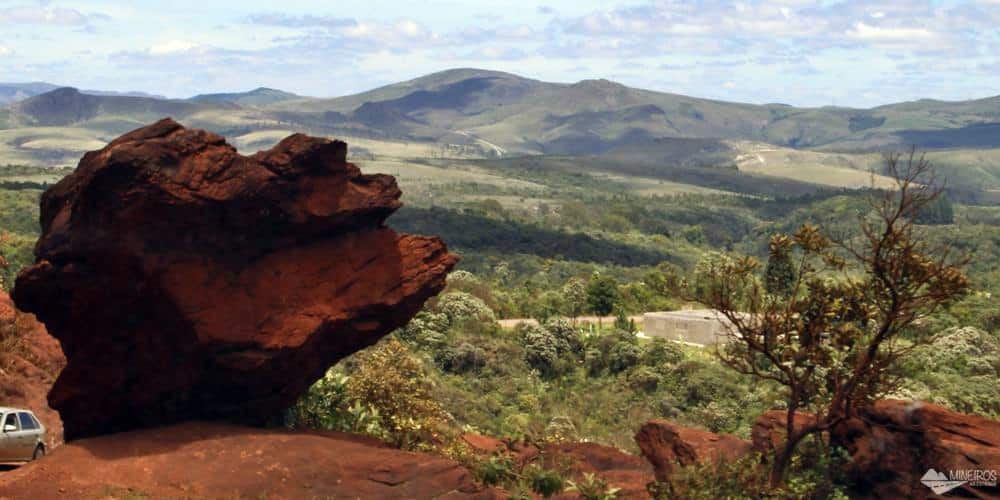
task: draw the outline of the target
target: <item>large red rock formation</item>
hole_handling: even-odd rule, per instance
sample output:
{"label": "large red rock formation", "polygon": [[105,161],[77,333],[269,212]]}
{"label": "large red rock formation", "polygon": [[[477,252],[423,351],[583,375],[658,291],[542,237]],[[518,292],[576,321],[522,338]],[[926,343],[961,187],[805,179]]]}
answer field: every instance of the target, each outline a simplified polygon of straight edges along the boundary
{"label": "large red rock formation", "polygon": [[665,420],[652,420],[642,426],[635,436],[635,440],[643,455],[652,465],[657,481],[668,481],[676,467],[681,467],[709,461],[732,461],[747,455],[751,450],[751,443],[731,435],[714,433],[707,431],[685,427]]}
{"label": "large red rock formation", "polygon": [[36,263],[19,274],[13,297],[19,308],[35,313],[61,343],[69,362],[49,394],[50,404],[62,414],[68,439],[194,419],[227,419],[251,423],[273,421],[334,362],[373,343],[393,329],[405,324],[428,298],[439,292],[456,260],[438,238],[401,235],[384,226],[385,219],[400,206],[400,191],[391,175],[364,175],[346,160],[346,143],[295,134],[271,149],[246,158],[218,136],[167,119],[117,138],[102,150],[85,154],[75,172],[44,193],[41,203],[42,236],[35,249]]}
{"label": "large red rock formation", "polygon": [[75,498],[182,498],[198,499],[221,498],[315,499],[326,498],[371,499],[496,499],[507,498],[498,491],[477,484],[471,472],[456,462],[431,455],[397,450],[371,439],[331,432],[311,432],[261,429],[199,422],[188,423],[79,440],[60,447],[44,459],[0,475],[0,498],[24,499]]}
{"label": "large red rock formation", "polygon": [[32,315],[17,311],[7,293],[0,291],[0,363],[0,406],[25,408],[33,411],[46,428],[46,443],[50,450],[62,442],[63,430],[60,415],[47,404],[46,396],[56,378],[67,362],[58,343]]}
{"label": "large red rock formation", "polygon": [[[992,474],[1000,474],[1000,421],[953,412],[935,404],[884,399],[860,411],[857,417],[836,428],[830,437],[835,444],[845,447],[851,455],[848,472],[857,496],[875,498],[925,498],[933,496],[930,489],[920,481],[930,468],[947,475],[949,471],[964,470],[996,471]],[[950,495],[980,498],[1000,498],[1000,486],[973,486],[967,483],[951,491]]]}

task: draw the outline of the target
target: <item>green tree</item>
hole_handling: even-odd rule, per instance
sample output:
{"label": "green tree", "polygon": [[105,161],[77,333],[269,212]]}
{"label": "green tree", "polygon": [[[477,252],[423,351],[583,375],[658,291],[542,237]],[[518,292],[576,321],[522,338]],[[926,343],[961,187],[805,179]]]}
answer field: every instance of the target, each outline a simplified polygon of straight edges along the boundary
{"label": "green tree", "polygon": [[582,314],[585,310],[588,304],[587,285],[579,278],[573,278],[569,279],[562,288],[563,301],[566,315],[574,319]]}
{"label": "green tree", "polygon": [[614,328],[630,333],[634,333],[637,331],[636,327],[635,322],[626,315],[624,311],[619,310],[618,314],[616,316],[614,324]]}
{"label": "green tree", "polygon": [[790,254],[792,242],[788,235],[778,234],[772,237],[769,246],[769,255],[765,273],[765,287],[768,293],[788,296],[795,286],[796,274]]}
{"label": "green tree", "polygon": [[613,311],[619,299],[619,296],[616,284],[610,277],[602,275],[598,272],[594,272],[587,286],[587,302],[589,310],[599,317],[607,316]]}

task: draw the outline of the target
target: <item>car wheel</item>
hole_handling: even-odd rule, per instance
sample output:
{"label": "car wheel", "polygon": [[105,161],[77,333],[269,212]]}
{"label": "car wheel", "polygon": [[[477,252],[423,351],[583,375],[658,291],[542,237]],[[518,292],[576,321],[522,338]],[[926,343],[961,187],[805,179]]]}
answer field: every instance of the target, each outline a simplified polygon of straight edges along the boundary
{"label": "car wheel", "polygon": [[35,449],[32,456],[32,461],[37,460],[45,456],[45,449],[43,445],[39,444]]}

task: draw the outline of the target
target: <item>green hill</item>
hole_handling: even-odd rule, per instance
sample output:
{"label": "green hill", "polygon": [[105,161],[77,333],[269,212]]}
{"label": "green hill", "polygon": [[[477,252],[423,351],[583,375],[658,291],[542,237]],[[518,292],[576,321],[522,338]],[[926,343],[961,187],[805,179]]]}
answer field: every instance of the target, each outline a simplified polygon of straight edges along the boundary
{"label": "green hill", "polygon": [[[963,102],[919,101],[865,109],[832,107],[800,108],[779,104],[759,105],[732,103],[631,88],[608,80],[587,80],[572,84],[542,82],[506,73],[474,69],[457,69],[437,73],[355,95],[330,99],[303,99],[283,101],[268,108],[292,116],[299,114],[335,113],[339,123],[352,122],[377,130],[379,124],[353,118],[353,114],[377,104],[381,115],[407,118],[417,122],[393,133],[442,140],[458,140],[456,136],[481,139],[513,153],[536,154],[590,154],[662,137],[755,140],[788,147],[840,150],[873,150],[892,145],[913,144],[923,147],[1000,146],[1000,137],[994,128],[1000,120],[1000,97]],[[975,132],[977,138],[963,141],[959,138]]]}
{"label": "green hill", "polygon": [[195,102],[228,102],[246,106],[263,106],[273,104],[290,100],[301,99],[301,96],[291,93],[275,89],[261,87],[250,91],[237,93],[224,93],[204,94],[196,95],[188,100]]}
{"label": "green hill", "polygon": [[185,116],[210,108],[235,109],[239,106],[226,102],[204,104],[179,100],[171,100],[146,97],[84,94],[74,88],[64,87],[31,97],[6,107],[7,122],[5,128],[32,126],[70,126],[83,125],[92,120],[119,117],[141,123],[152,121],[167,116]]}

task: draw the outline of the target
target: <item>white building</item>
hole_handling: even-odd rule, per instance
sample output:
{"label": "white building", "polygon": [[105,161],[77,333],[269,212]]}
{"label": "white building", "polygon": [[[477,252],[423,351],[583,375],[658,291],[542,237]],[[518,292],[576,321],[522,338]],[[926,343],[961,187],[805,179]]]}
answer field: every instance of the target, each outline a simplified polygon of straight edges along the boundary
{"label": "white building", "polygon": [[726,325],[729,321],[713,310],[706,309],[702,310],[686,310],[644,313],[643,324],[644,335],[650,337],[661,337],[667,339],[703,345],[709,345],[726,341]]}

